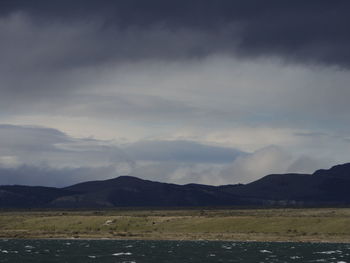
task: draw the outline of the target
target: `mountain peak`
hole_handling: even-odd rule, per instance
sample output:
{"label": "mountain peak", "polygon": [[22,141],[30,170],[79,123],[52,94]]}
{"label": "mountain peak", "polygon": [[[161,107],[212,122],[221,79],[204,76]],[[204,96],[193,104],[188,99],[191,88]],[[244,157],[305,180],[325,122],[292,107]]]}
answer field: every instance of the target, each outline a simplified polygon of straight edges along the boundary
{"label": "mountain peak", "polygon": [[139,181],[137,182],[144,181],[148,181],[137,177],[136,177],[128,175],[121,175],[123,176],[119,176],[108,180],[109,181],[123,181],[128,182],[126,181],[132,182]]}
{"label": "mountain peak", "polygon": [[345,164],[336,165],[332,167],[329,169],[321,169],[314,172],[313,175],[320,176],[331,176],[341,178],[345,178],[350,179],[350,163],[343,163]]}

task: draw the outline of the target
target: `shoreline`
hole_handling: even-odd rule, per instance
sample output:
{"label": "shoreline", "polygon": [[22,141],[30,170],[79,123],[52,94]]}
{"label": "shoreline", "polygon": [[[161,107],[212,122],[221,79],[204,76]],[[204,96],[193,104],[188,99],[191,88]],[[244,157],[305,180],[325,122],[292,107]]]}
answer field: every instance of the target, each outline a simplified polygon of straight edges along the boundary
{"label": "shoreline", "polygon": [[1,235],[0,240],[117,240],[126,241],[130,240],[139,241],[186,241],[195,242],[199,241],[218,242],[257,242],[280,243],[337,243],[350,244],[350,236],[342,237],[326,237],[322,238],[320,237],[302,236],[287,237],[279,235],[265,235],[261,234],[253,235],[240,234],[230,233],[225,235],[217,233],[213,233],[209,235],[202,234],[194,235],[191,233],[184,233],[175,235],[169,234],[164,236],[159,233],[153,233],[147,236],[142,233],[139,234],[135,233],[130,236],[121,235],[121,236],[86,235],[66,236],[62,234],[52,235],[46,235],[44,234],[40,235],[28,234],[19,236],[17,232],[16,235],[11,235],[14,233],[7,233],[10,235]]}
{"label": "shoreline", "polygon": [[55,240],[70,241],[139,241],[162,242],[160,241],[169,242],[210,242],[222,242],[245,243],[300,243],[323,244],[327,243],[332,244],[350,244],[350,240],[348,241],[323,240],[301,240],[297,241],[293,240],[278,240],[280,241],[272,240],[233,240],[227,239],[229,240],[198,239],[136,239],[124,239],[104,237],[98,238],[93,238],[85,237],[81,238],[63,237],[55,237],[51,238],[43,237],[16,238],[8,238],[0,237],[0,241],[9,240],[44,240],[51,241]]}

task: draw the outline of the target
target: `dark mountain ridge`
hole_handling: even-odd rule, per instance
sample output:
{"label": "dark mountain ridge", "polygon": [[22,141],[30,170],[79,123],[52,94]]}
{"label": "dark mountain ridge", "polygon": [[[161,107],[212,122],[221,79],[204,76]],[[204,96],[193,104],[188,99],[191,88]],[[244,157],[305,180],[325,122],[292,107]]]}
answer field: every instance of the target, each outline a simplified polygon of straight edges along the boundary
{"label": "dark mountain ridge", "polygon": [[122,176],[108,180],[84,182],[63,188],[32,186],[0,186],[0,207],[27,208],[33,208],[37,207],[52,208],[122,207],[135,206],[169,207],[182,206],[233,206],[286,205],[309,206],[338,205],[350,205],[350,163],[335,166],[329,169],[318,170],[312,174],[271,174],[249,184],[215,186],[195,184],[180,185],[150,181],[130,176]]}

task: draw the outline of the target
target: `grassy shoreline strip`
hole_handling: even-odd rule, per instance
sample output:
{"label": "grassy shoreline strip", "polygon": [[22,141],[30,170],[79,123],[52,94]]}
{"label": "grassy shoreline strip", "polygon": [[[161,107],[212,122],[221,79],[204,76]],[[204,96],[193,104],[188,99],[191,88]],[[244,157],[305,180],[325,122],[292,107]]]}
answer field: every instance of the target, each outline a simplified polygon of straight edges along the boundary
{"label": "grassy shoreline strip", "polygon": [[116,239],[165,240],[221,240],[244,241],[282,241],[305,242],[339,242],[350,243],[350,208],[320,208],[318,209],[258,209],[238,210],[234,209],[218,210],[191,209],[187,210],[128,210],[82,211],[8,211],[0,212],[0,238],[76,238],[99,239],[103,238]]}

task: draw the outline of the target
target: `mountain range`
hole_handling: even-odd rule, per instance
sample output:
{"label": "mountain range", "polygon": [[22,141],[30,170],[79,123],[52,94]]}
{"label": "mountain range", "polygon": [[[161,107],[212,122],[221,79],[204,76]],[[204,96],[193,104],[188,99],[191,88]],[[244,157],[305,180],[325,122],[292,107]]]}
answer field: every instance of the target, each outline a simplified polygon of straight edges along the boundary
{"label": "mountain range", "polygon": [[350,205],[350,162],[327,169],[318,170],[312,174],[271,174],[251,183],[245,184],[215,186],[195,184],[178,185],[151,181],[129,176],[122,176],[109,180],[85,182],[62,188],[35,186],[7,185],[0,186],[0,208],[82,208],[123,207],[175,207],[198,206],[337,206]]}

